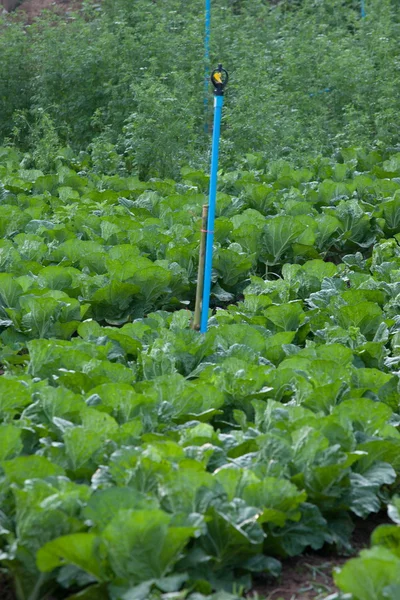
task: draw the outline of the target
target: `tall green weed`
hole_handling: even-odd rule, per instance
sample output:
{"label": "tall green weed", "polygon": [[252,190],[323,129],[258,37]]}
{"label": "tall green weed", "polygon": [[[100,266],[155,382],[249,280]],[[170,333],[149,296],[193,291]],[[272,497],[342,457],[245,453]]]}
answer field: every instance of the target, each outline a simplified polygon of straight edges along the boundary
{"label": "tall green weed", "polygon": [[[27,28],[6,18],[0,25],[0,69],[2,73],[0,100],[0,143],[11,136],[22,110],[31,127],[19,130],[18,144],[33,155],[38,142],[31,135],[39,110],[49,118],[46,149],[55,144],[55,134],[61,146],[68,145],[77,150],[96,150],[95,163],[105,160],[103,153],[117,152],[119,159],[108,157],[107,172],[123,168],[136,171],[143,178],[159,175],[175,177],[184,163],[195,167],[207,165],[209,138],[204,130],[204,7],[202,1],[166,0],[104,0],[103,4],[87,1],[80,13],[67,20],[46,16]],[[394,145],[400,136],[397,115],[400,110],[399,36],[400,26],[395,3],[391,0],[369,0],[367,19],[360,20],[359,3],[352,0],[286,0],[278,4],[262,0],[214,0],[212,18],[211,65],[222,61],[230,71],[231,78],[224,111],[222,161],[225,166],[236,164],[239,156],[261,151],[266,160],[287,156],[295,160],[307,154],[331,154],[342,145],[385,143]],[[211,124],[212,114],[210,99],[207,120]]]}

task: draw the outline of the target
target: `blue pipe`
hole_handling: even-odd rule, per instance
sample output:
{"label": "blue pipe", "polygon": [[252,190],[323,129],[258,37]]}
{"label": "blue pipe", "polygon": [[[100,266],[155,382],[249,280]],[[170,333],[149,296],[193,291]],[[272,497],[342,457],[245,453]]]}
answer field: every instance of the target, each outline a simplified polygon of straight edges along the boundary
{"label": "blue pipe", "polygon": [[320,90],[314,93],[310,93],[309,96],[312,97],[316,96],[316,95],[325,93],[329,93],[333,90],[330,88],[326,88],[322,90]]}
{"label": "blue pipe", "polygon": [[214,119],[212,145],[210,182],[209,191],[209,203],[207,229],[204,281],[201,319],[200,324],[200,333],[206,333],[208,325],[208,316],[211,288],[212,270],[213,252],[214,230],[216,203],[217,180],[218,172],[219,148],[220,131],[223,102],[223,95],[216,95],[214,98]]}
{"label": "blue pipe", "polygon": [[205,0],[205,41],[204,54],[205,68],[204,91],[204,129],[205,133],[208,133],[208,94],[210,71],[210,41],[211,19],[211,0]]}
{"label": "blue pipe", "polygon": [[361,18],[365,18],[366,16],[365,0],[361,0]]}

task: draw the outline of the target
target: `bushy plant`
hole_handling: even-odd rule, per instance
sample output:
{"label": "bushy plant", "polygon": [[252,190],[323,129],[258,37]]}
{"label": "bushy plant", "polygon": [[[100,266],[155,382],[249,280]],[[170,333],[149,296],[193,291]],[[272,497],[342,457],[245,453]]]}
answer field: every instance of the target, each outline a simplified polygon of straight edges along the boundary
{"label": "bushy plant", "polygon": [[[27,28],[8,19],[2,22],[0,64],[3,75],[0,99],[0,141],[9,137],[15,127],[14,116],[25,110],[31,123],[40,109],[48,116],[61,142],[79,150],[105,143],[114,144],[129,168],[134,168],[143,178],[154,175],[175,176],[185,162],[197,167],[206,164],[209,139],[204,130],[205,117],[211,124],[211,90],[207,117],[204,113],[204,5],[200,0],[188,3],[181,0],[154,2],[150,0],[105,0],[102,4],[86,1],[81,12],[66,20],[48,16]],[[358,1],[346,0],[269,2],[265,0],[214,0],[212,9],[211,64],[224,63],[232,74],[224,113],[222,161],[225,166],[233,165],[246,153],[261,152],[267,160],[289,155],[293,160],[308,154],[332,154],[338,146],[350,144],[374,144],[377,139],[392,145],[400,134],[396,116],[400,111],[398,62],[400,53],[398,43],[400,25],[393,0],[371,0],[367,3],[368,17],[361,20]],[[20,131],[20,147],[33,153],[29,129]],[[113,161],[116,169],[120,168],[118,160]]]}

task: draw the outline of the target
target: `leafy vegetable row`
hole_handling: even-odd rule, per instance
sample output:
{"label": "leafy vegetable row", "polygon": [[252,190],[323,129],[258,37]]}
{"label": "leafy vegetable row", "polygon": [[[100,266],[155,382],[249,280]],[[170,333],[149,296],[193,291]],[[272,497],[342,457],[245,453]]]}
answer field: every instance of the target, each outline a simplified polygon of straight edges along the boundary
{"label": "leafy vegetable row", "polygon": [[183,171],[183,183],[86,176],[61,163],[55,176],[21,169],[18,158],[8,148],[1,153],[0,248],[0,358],[4,372],[0,379],[0,559],[14,577],[18,600],[37,600],[55,591],[71,600],[165,598],[184,587],[194,600],[217,589],[250,588],[252,574],[279,575],[280,559],[329,544],[342,551],[351,549],[352,515],[367,517],[389,500],[400,470],[399,397],[400,323],[398,317],[400,250],[397,239],[400,219],[399,156],[388,158],[352,149],[342,152],[342,162],[319,161],[300,171],[280,162],[265,169],[224,174],[219,201],[214,296],[221,306],[211,316],[209,333],[203,337],[190,329],[191,305],[195,282],[199,219],[207,179],[202,173]]}

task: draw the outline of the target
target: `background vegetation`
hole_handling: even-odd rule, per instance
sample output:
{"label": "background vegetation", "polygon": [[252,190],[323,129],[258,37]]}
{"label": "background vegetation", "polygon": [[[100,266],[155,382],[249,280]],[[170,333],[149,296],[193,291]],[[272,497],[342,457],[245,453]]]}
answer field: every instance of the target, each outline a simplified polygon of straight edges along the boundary
{"label": "background vegetation", "polygon": [[[51,169],[61,148],[70,147],[74,153],[85,152],[79,159],[83,169],[90,158],[93,168],[103,172],[137,172],[142,179],[154,176],[177,177],[183,165],[207,167],[209,140],[204,131],[203,37],[204,33],[203,0],[105,0],[101,3],[88,0],[73,18],[56,20],[53,14],[29,26],[8,17],[0,22],[0,144],[16,145],[28,154],[26,165]],[[212,64],[222,61],[232,75],[225,112],[222,158],[224,166],[236,165],[248,154],[260,153],[263,158],[288,157],[296,162],[306,154],[332,154],[339,147],[356,144],[394,145],[399,133],[400,48],[398,44],[400,25],[394,0],[370,0],[367,4],[368,18],[361,20],[358,0],[286,0],[278,4],[263,0],[213,0]]]}

